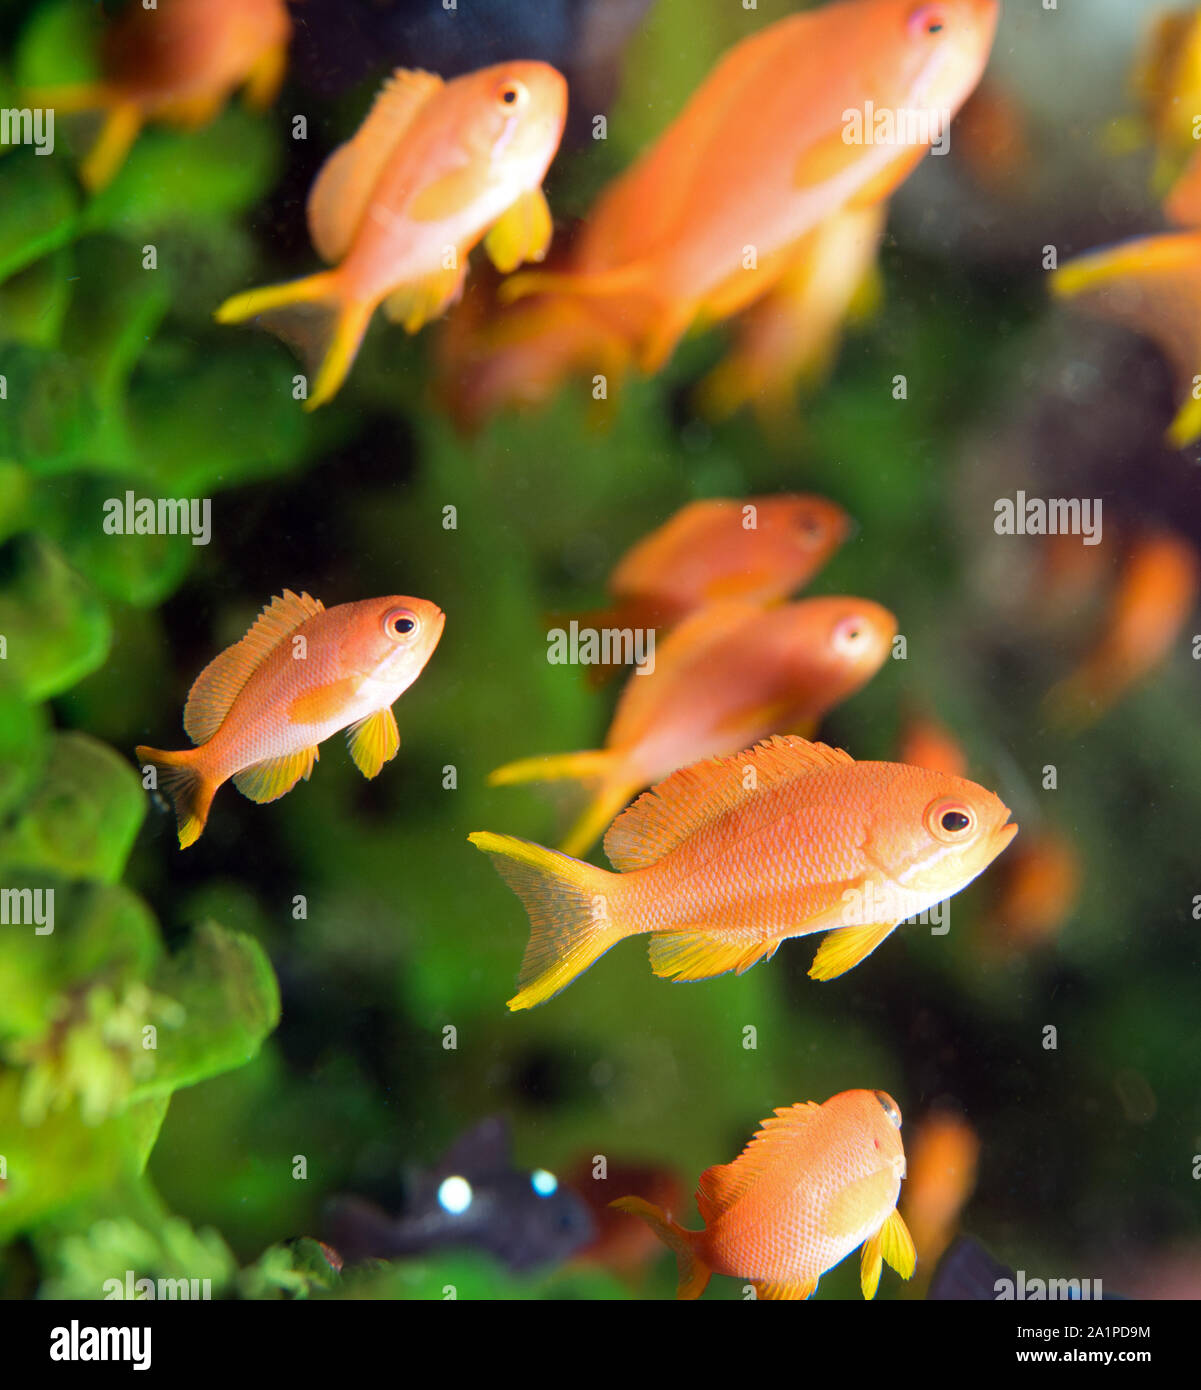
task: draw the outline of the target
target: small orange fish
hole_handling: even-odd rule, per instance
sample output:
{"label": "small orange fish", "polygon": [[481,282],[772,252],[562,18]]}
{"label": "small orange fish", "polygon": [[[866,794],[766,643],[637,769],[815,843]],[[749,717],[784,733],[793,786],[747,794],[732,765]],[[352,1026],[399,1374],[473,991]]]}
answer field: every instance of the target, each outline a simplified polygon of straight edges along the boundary
{"label": "small orange fish", "polygon": [[1079,854],[1070,840],[1060,832],[1041,828],[1026,836],[999,868],[995,900],[978,939],[990,947],[1021,951],[1040,945],[1055,935],[1072,913],[1077,903],[1082,876]]}
{"label": "small orange fish", "polygon": [[662,628],[672,626],[705,605],[729,598],[764,604],[784,598],[807,584],[851,533],[852,521],[841,507],[826,499],[802,493],[741,499],[707,499],[690,503],[629,550],[615,566],[607,586],[613,603],[606,610],[582,616],[581,623],[598,628]]}
{"label": "small orange fish", "polygon": [[439,608],[424,599],[393,596],[339,605],[327,611],[319,600],[286,590],[266,607],[244,637],[210,662],[191,687],[184,713],[184,728],[197,747],[176,752],[138,746],[138,759],[154,765],[176,808],[181,849],[193,844],[203,831],[215,792],[229,778],[248,799],[262,803],[278,799],[311,774],[320,743],[348,725],[351,757],[364,775],[372,779],[397,752],[400,740],[391,705],[419,676],[441,638],[445,617]]}
{"label": "small orange fish", "polygon": [[1018,832],[998,797],[971,782],[899,764],[855,761],[844,752],[790,735],[771,739],[748,751],[683,768],[642,796],[613,823],[604,840],[616,874],[514,837],[479,831],[468,838],[489,855],[530,914],[531,934],[510,1010],[534,1007],[558,993],[621,939],[649,933],[652,970],[657,976],[691,982],[745,969],[772,956],[784,938],[828,931],[808,974],[823,981],[841,975],[869,955],[901,921],[955,894],[987,867]]}
{"label": "small orange fish", "polygon": [[807,1102],[776,1110],[733,1163],[708,1168],[700,1177],[695,1199],[704,1225],[702,1231],[684,1229],[661,1209],[635,1196],[617,1200],[615,1207],[645,1220],[676,1256],[679,1272],[678,1299],[699,1299],[714,1272],[752,1283],[758,1299],[801,1300],[813,1296],[821,1276],[861,1245],[860,1282],[865,1300],[875,1297],[884,1261],[907,1280],[917,1264],[914,1243],[896,1206],[907,1164],[899,1131],[903,1120],[895,1102],[883,1091],[854,1090],[839,1093],[822,1104]]}
{"label": "small orange fish", "polygon": [[968,769],[967,759],[960,744],[946,727],[929,715],[913,712],[904,724],[898,755],[899,762],[956,777],[964,777]]}
{"label": "small orange fish", "polygon": [[79,171],[85,187],[95,191],[107,184],[122,164],[145,122],[154,120],[195,127],[212,122],[235,89],[246,83],[247,102],[263,109],[274,101],[284,74],[292,23],[284,0],[159,0],[154,8],[135,2],[127,5],[105,35],[102,59],[104,77],[99,83],[27,90],[25,98],[32,106],[53,108],[57,115],[96,110],[106,113],[101,133]]}
{"label": "small orange fish", "polygon": [[565,1184],[587,1203],[596,1233],[594,1239],[573,1257],[581,1263],[602,1266],[622,1278],[635,1282],[649,1263],[662,1252],[654,1234],[641,1224],[630,1222],[615,1209],[609,1194],[633,1190],[653,1205],[669,1210],[674,1209],[685,1197],[684,1186],[672,1169],[654,1164],[608,1163],[603,1177],[597,1177],[595,1160],[590,1151],[565,1178]]}
{"label": "small orange fish", "polygon": [[441,313],[461,293],[471,249],[482,239],[491,261],[504,273],[527,260],[542,260],[552,236],[552,219],[540,186],[559,144],[566,112],[566,85],[559,71],[541,62],[510,62],[446,81],[428,72],[399,70],[388,80],[359,131],[328,158],[310,192],[306,213],[314,247],[334,269],[296,281],[234,295],[217,310],[217,321],[229,323],[256,317],[300,351],[317,377],[305,408],[312,410],[335,395],[348,372],[375,308],[384,301],[386,314],[412,334]]}
{"label": "small orange fish", "polygon": [[955,1233],[959,1215],[975,1187],[980,1148],[979,1138],[965,1119],[948,1110],[935,1110],[923,1118],[916,1127],[909,1153],[909,1167],[902,1206],[903,1214],[911,1232],[919,1261],[932,1269]]}
{"label": "small orange fish", "polygon": [[994,196],[1010,197],[1027,185],[1033,157],[1029,133],[1022,108],[1012,95],[998,83],[985,76],[959,112],[953,128],[953,136],[957,158],[964,163],[977,183]]}
{"label": "small orange fish", "polygon": [[845,0],[779,20],[744,39],[728,51],[653,146],[606,190],[588,215],[571,271],[517,275],[502,288],[502,300],[549,290],[602,300],[619,312],[642,371],[657,372],[694,321],[714,322],[739,311],[768,291],[795,257],[799,243],[825,216],[884,200],[910,173],[978,82],[990,51],[998,15],[997,0],[950,0],[918,5],[911,0]]}
{"label": "small orange fish", "polygon": [[863,318],[880,296],[876,262],[887,213],[887,202],[881,201],[863,208],[855,207],[829,216],[802,240],[792,263],[771,290],[734,320],[732,348],[698,387],[698,407],[708,418],[723,418],[750,404],[766,425],[777,426],[786,421],[798,383],[811,389],[830,371],[845,321]]}
{"label": "small orange fish", "polygon": [[1168,657],[1196,603],[1201,582],[1201,567],[1194,545],[1166,529],[1146,529],[1136,538],[1120,573],[1101,635],[1078,669],[1053,688],[1046,697],[1048,709],[1060,721],[1077,726],[1093,722]]}
{"label": "small orange fish", "polygon": [[565,854],[584,855],[632,797],[677,769],[707,757],[731,754],[781,730],[812,735],[824,713],[860,689],[887,659],[898,626],[893,615],[877,603],[857,598],[823,597],[765,609],[738,601],[716,604],[693,613],[658,646],[653,670],[631,674],[619,701],[604,749],[520,760],[495,770],[488,779],[492,786],[576,778],[596,786],[588,809],[560,847]]}

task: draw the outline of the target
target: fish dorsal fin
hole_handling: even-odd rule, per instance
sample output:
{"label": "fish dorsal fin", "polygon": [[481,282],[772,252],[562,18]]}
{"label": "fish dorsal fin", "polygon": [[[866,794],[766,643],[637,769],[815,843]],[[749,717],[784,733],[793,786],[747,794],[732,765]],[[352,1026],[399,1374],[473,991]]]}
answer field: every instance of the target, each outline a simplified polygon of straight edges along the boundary
{"label": "fish dorsal fin", "polygon": [[195,744],[204,743],[215,734],[241,690],[254,672],[278,645],[307,620],[324,610],[323,604],[307,595],[286,590],[265,607],[244,637],[214,658],[199,675],[190,690],[184,713],[184,729]]}
{"label": "fish dorsal fin", "polygon": [[604,850],[615,867],[624,872],[653,865],[707,824],[744,803],[748,795],[748,773],[753,770],[755,792],[764,792],[854,761],[846,752],[793,736],[775,736],[747,751],[721,758],[714,758],[679,770],[647,792],[616,819],[605,837]]}
{"label": "fish dorsal fin", "polygon": [[762,1125],[737,1159],[731,1164],[713,1166],[703,1172],[699,1180],[696,1196],[698,1208],[707,1226],[716,1215],[729,1209],[759,1177],[768,1159],[776,1153],[781,1145],[793,1142],[807,1127],[821,1108],[816,1102],[804,1102],[788,1107],[778,1108]]}
{"label": "fish dorsal fin", "polygon": [[436,74],[418,70],[397,69],[385,82],[364,121],[354,136],[336,149],[321,168],[308,199],[307,214],[314,247],[328,264],[343,259],[361,222],[373,190],[385,164],[423,106],[444,83]]}

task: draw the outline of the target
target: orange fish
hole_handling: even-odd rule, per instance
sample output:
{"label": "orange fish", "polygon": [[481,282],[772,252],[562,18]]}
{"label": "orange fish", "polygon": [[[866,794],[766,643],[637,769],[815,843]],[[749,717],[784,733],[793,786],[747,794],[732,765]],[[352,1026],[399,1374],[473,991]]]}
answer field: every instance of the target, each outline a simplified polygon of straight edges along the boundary
{"label": "orange fish", "polygon": [[589,808],[560,847],[566,854],[583,855],[634,795],[678,769],[707,757],[734,753],[780,730],[812,734],[823,714],[864,686],[888,657],[897,628],[895,617],[877,603],[857,598],[822,597],[767,609],[736,601],[700,609],[674,630],[656,651],[654,669],[631,675],[619,701],[604,749],[517,761],[495,770],[488,780],[493,785],[577,778],[596,785]]}
{"label": "orange fish", "polygon": [[698,389],[698,409],[710,418],[724,418],[745,405],[751,405],[766,425],[777,425],[785,422],[798,383],[810,389],[829,373],[845,321],[863,318],[880,296],[876,261],[887,213],[885,201],[832,214],[802,240],[793,261],[771,290],[734,320],[733,345],[721,363],[702,381]]}
{"label": "orange fish", "polygon": [[968,767],[967,759],[960,744],[947,728],[930,716],[915,712],[910,715],[904,725],[898,755],[900,762],[957,777],[965,777]]}
{"label": "orange fish", "polygon": [[1016,99],[1003,87],[986,76],[964,105],[955,121],[953,138],[958,159],[964,163],[978,184],[994,196],[1010,197],[1026,184],[1033,157],[1029,132],[1022,108]]}
{"label": "orange fish", "polygon": [[966,1120],[951,1111],[937,1110],[930,1113],[917,1125],[909,1154],[909,1168],[902,1207],[920,1262],[932,1268],[954,1235],[959,1215],[975,1187],[980,1148],[978,1136]]}
{"label": "orange fish", "polygon": [[1069,301],[1093,317],[1122,325],[1151,339],[1167,361],[1176,380],[1178,409],[1166,435],[1172,447],[1183,448],[1201,436],[1201,400],[1194,395],[1194,382],[1201,374],[1201,232],[1178,232],[1137,238],[1072,260],[1053,273],[1050,287],[1056,296]]}
{"label": "orange fish", "polygon": [[822,1104],[807,1102],[776,1110],[733,1163],[708,1168],[700,1177],[695,1199],[704,1225],[700,1232],[683,1228],[661,1209],[638,1197],[621,1198],[613,1205],[646,1221],[676,1256],[679,1273],[678,1299],[699,1299],[714,1272],[752,1283],[758,1299],[799,1300],[813,1296],[821,1276],[861,1245],[860,1281],[864,1299],[875,1297],[884,1260],[906,1280],[913,1275],[916,1259],[913,1241],[896,1206],[907,1164],[900,1135],[901,1115],[896,1103],[883,1091],[853,1090],[835,1095]]}
{"label": "orange fish", "polygon": [[1071,915],[1076,905],[1082,878],[1079,854],[1069,839],[1054,830],[1037,830],[1024,838],[999,869],[995,900],[979,938],[990,945],[1025,951],[1051,938]]}
{"label": "orange fish", "polygon": [[120,167],[146,121],[154,120],[195,127],[212,122],[235,89],[246,83],[247,102],[262,109],[275,99],[285,68],[291,23],[284,0],[159,0],[155,8],[135,2],[127,5],[105,35],[102,58],[104,77],[97,83],[27,90],[25,98],[33,106],[53,108],[57,114],[97,110],[105,113],[103,129],[81,168],[81,180],[90,191],[104,187]]}
{"label": "orange fish", "polygon": [[1190,11],[1178,11],[1158,16],[1152,24],[1146,42],[1135,66],[1133,83],[1157,151],[1157,162],[1152,186],[1162,189],[1184,161],[1196,150],[1198,136],[1197,115],[1201,98],[1201,8]]}
{"label": "orange fish", "polygon": [[399,70],[388,80],[359,131],[328,158],[310,192],[306,213],[315,249],[334,270],[233,296],[216,311],[220,323],[256,318],[300,350],[317,378],[305,408],[312,410],[335,395],[350,368],[374,310],[383,301],[387,315],[414,334],[461,293],[470,251],[482,239],[490,259],[503,272],[544,256],[552,235],[552,219],[540,186],[559,144],[566,112],[566,83],[556,69],[539,62],[510,62],[477,71],[447,82],[428,72]]}
{"label": "orange fish", "polygon": [[1169,655],[1197,601],[1201,570],[1194,545],[1166,529],[1148,529],[1137,537],[1122,568],[1099,640],[1078,669],[1047,693],[1047,706],[1054,716],[1065,723],[1080,725],[1094,721]]}
{"label": "orange fish", "polygon": [[662,1252],[653,1233],[640,1224],[629,1222],[616,1210],[608,1194],[634,1190],[654,1205],[671,1210],[686,1196],[683,1184],[672,1169],[654,1164],[607,1163],[603,1178],[597,1176],[595,1159],[590,1152],[565,1178],[565,1183],[587,1203],[596,1233],[594,1239],[573,1257],[581,1263],[599,1265],[628,1280],[637,1280],[646,1266]]}
{"label": "orange fish", "polygon": [[741,41],[724,56],[655,144],[606,190],[588,215],[570,272],[517,275],[502,288],[502,299],[551,290],[599,300],[619,314],[641,370],[652,373],[664,365],[690,324],[720,320],[744,308],[772,287],[795,256],[802,238],[838,210],[866,207],[887,197],[916,165],[979,80],[988,56],[998,16],[997,0],[955,0],[915,5],[912,0],[846,0],[779,20]]}
{"label": "orange fish", "polygon": [[608,586],[612,602],[608,609],[583,616],[580,621],[596,628],[664,628],[678,623],[698,608],[723,599],[737,599],[763,604],[781,599],[805,586],[851,533],[852,521],[841,507],[825,499],[804,493],[741,499],[709,499],[689,503],[624,554],[612,572]]}
{"label": "orange fish", "polygon": [[649,933],[652,970],[661,977],[691,982],[745,969],[772,956],[785,938],[827,931],[808,974],[821,981],[839,976],[869,955],[900,922],[959,891],[991,863],[1018,831],[998,797],[968,781],[894,763],[856,762],[843,751],[790,736],[772,738],[748,751],[683,768],[642,796],[613,823],[605,838],[605,852],[619,872],[610,872],[515,837],[477,831],[468,838],[489,855],[530,914],[531,934],[510,1010],[533,1007],[562,990],[620,939]]}
{"label": "orange fish", "polygon": [[181,849],[193,844],[203,831],[216,790],[230,778],[244,795],[260,804],[278,799],[310,775],[322,741],[348,726],[351,757],[365,777],[372,778],[396,755],[400,740],[391,705],[417,679],[439,641],[445,621],[443,612],[427,600],[395,596],[348,603],[326,610],[320,601],[286,590],[266,607],[244,637],[210,662],[191,687],[184,713],[184,728],[197,747],[170,752],[139,745],[137,758],[155,766],[176,809]]}

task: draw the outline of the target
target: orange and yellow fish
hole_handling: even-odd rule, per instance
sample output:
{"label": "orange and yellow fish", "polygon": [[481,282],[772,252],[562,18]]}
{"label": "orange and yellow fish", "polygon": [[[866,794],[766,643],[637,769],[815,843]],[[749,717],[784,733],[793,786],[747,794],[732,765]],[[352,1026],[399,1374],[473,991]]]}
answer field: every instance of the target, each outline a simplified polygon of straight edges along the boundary
{"label": "orange and yellow fish", "polygon": [[441,313],[461,292],[471,250],[482,239],[489,258],[503,272],[544,256],[552,235],[552,218],[540,186],[559,144],[566,113],[566,83],[559,72],[545,63],[529,61],[500,64],[447,81],[429,72],[398,70],[388,80],[359,131],[328,158],[310,192],[306,213],[314,247],[333,269],[292,282],[237,294],[216,311],[220,323],[257,318],[301,352],[316,379],[305,408],[313,409],[332,398],[346,377],[375,308],[383,301],[386,314],[412,334]]}
{"label": "orange and yellow fish", "polygon": [[[711,323],[738,312],[772,288],[796,258],[802,239],[831,214],[870,206],[888,197],[919,161],[979,80],[991,47],[998,14],[997,0],[955,0],[915,5],[912,0],[843,0],[775,22],[738,43],[723,57],[657,142],[604,192],[586,219],[569,271],[517,275],[501,288],[502,299],[549,291],[587,297],[620,322],[636,363],[647,373],[662,368],[685,331],[697,321]],[[881,132],[881,112],[892,124]]]}
{"label": "orange and yellow fish", "polygon": [[251,800],[262,803],[278,799],[311,774],[322,741],[348,727],[351,757],[365,777],[373,778],[396,753],[400,740],[391,705],[419,676],[441,638],[445,618],[441,610],[426,600],[395,595],[324,608],[320,601],[286,590],[266,607],[244,637],[210,662],[191,687],[184,713],[184,728],[196,747],[172,752],[139,745],[137,758],[154,766],[176,809],[181,849],[193,844],[203,831],[216,790],[229,778]]}
{"label": "orange and yellow fish", "polygon": [[826,499],[804,493],[739,499],[706,499],[688,504],[626,552],[614,568],[608,584],[611,603],[606,609],[583,616],[580,621],[596,628],[669,628],[708,604],[731,598],[762,604],[779,601],[806,585],[850,535],[853,524],[844,509]]}
{"label": "orange and yellow fish", "polygon": [[955,1233],[959,1216],[975,1187],[981,1143],[972,1126],[958,1114],[948,1110],[933,1110],[917,1124],[909,1152],[909,1165],[902,1211],[911,1232],[919,1261],[931,1270]]}
{"label": "orange and yellow fish", "polygon": [[821,597],[766,609],[737,600],[697,610],[658,645],[653,669],[631,675],[620,698],[604,749],[520,760],[496,769],[488,780],[493,786],[577,778],[593,788],[589,807],[560,847],[565,854],[584,855],[633,796],[679,768],[708,757],[733,753],[779,731],[813,733],[823,714],[865,685],[887,659],[898,626],[893,615],[877,603],[857,598]]}
{"label": "orange and yellow fish", "polygon": [[1191,160],[1197,150],[1199,129],[1197,119],[1201,101],[1201,7],[1158,15],[1152,24],[1134,69],[1133,85],[1143,111],[1157,155],[1153,186],[1161,192],[1179,173],[1182,164]]}
{"label": "orange and yellow fish", "polygon": [[898,754],[899,762],[956,777],[964,777],[968,769],[967,758],[959,742],[949,730],[932,716],[914,709],[904,721]]}
{"label": "orange and yellow fish", "polygon": [[1083,877],[1079,853],[1070,839],[1063,832],[1039,828],[1025,837],[999,868],[994,899],[978,937],[986,952],[1030,950],[1054,936],[1075,910]]}
{"label": "orange and yellow fish", "polygon": [[690,982],[748,968],[771,957],[785,938],[827,931],[808,974],[823,981],[841,975],[874,951],[902,920],[927,909],[963,888],[995,859],[1018,831],[998,797],[971,782],[893,763],[857,762],[844,752],[794,736],[775,737],[747,751],[683,768],[642,796],[613,823],[605,838],[605,852],[618,871],[610,872],[518,838],[484,831],[468,839],[487,854],[530,913],[531,933],[510,1010],[533,1007],[556,995],[621,939],[649,933],[651,967],[657,976]]}
{"label": "orange and yellow fish", "polygon": [[213,121],[234,90],[245,83],[247,102],[261,108],[271,105],[282,81],[292,25],[284,0],[159,0],[153,8],[135,2],[127,5],[105,35],[102,62],[104,77],[97,83],[27,90],[24,97],[31,105],[52,108],[58,114],[92,111],[105,112],[103,128],[80,170],[83,184],[92,191],[105,186],[120,168],[145,122],[160,121],[194,127]]}
{"label": "orange and yellow fish", "polygon": [[1063,724],[1079,726],[1093,722],[1168,657],[1197,601],[1201,577],[1201,561],[1193,544],[1165,528],[1147,528],[1136,535],[1121,570],[1101,634],[1078,668],[1050,691],[1045,700],[1050,713]]}
{"label": "orange and yellow fish", "polygon": [[914,1243],[896,1207],[906,1168],[899,1107],[883,1091],[855,1090],[839,1093],[821,1104],[807,1102],[776,1110],[733,1163],[711,1167],[700,1176],[695,1198],[704,1229],[684,1229],[659,1207],[635,1196],[615,1201],[616,1208],[642,1218],[677,1257],[680,1299],[699,1299],[714,1272],[753,1284],[758,1299],[800,1300],[812,1297],[822,1276],[861,1245],[860,1281],[864,1299],[875,1297],[884,1261],[907,1280],[917,1265]]}

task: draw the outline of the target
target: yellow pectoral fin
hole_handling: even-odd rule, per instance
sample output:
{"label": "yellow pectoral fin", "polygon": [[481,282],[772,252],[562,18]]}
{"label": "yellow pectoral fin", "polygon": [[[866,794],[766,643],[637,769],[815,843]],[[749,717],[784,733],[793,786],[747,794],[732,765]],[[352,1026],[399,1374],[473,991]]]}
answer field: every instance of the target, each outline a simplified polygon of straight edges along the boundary
{"label": "yellow pectoral fin", "polygon": [[879,1238],[879,1232],[865,1241],[862,1248],[860,1278],[863,1295],[866,1300],[872,1300],[877,1292],[882,1268],[882,1259]]}
{"label": "yellow pectoral fin", "polygon": [[769,959],[780,944],[779,938],[751,944],[744,941],[729,942],[708,934],[696,932],[671,932],[652,936],[649,946],[650,961],[655,974],[664,978],[672,978],[677,982],[688,982],[711,978],[732,971],[742,974],[760,959]]}
{"label": "yellow pectoral fin", "polygon": [[752,1281],[756,1291],[756,1298],[760,1300],[808,1300],[816,1290],[818,1280],[787,1283],[760,1281]]}
{"label": "yellow pectoral fin", "polygon": [[521,195],[491,228],[484,240],[485,251],[501,274],[508,274],[525,261],[543,261],[551,241],[554,226],[551,213],[542,189],[535,189]]}
{"label": "yellow pectoral fin", "polygon": [[916,1251],[912,1236],[899,1212],[894,1207],[877,1236],[883,1258],[902,1278],[911,1279],[916,1267]]}
{"label": "yellow pectoral fin", "polygon": [[832,979],[847,972],[873,952],[896,927],[896,921],[859,927],[840,927],[828,933],[821,943],[808,974],[812,978],[823,981]]}
{"label": "yellow pectoral fin", "polygon": [[295,724],[319,724],[338,717],[357,693],[359,681],[354,677],[345,677],[328,684],[317,687],[293,699],[288,707],[288,719]]}
{"label": "yellow pectoral fin", "polygon": [[265,760],[242,770],[233,776],[234,785],[248,798],[258,803],[268,803],[286,795],[300,779],[308,780],[319,753],[316,746],[282,757]]}
{"label": "yellow pectoral fin", "polygon": [[351,756],[355,764],[366,778],[371,779],[378,775],[384,763],[394,758],[401,743],[394,715],[390,707],[385,707],[351,726],[348,732],[348,739]]}
{"label": "yellow pectoral fin", "polygon": [[465,257],[458,267],[447,270],[440,270],[410,284],[402,285],[389,295],[384,306],[386,316],[392,321],[401,323],[409,334],[415,334],[428,322],[439,316],[460,293],[466,273],[467,265]]}

